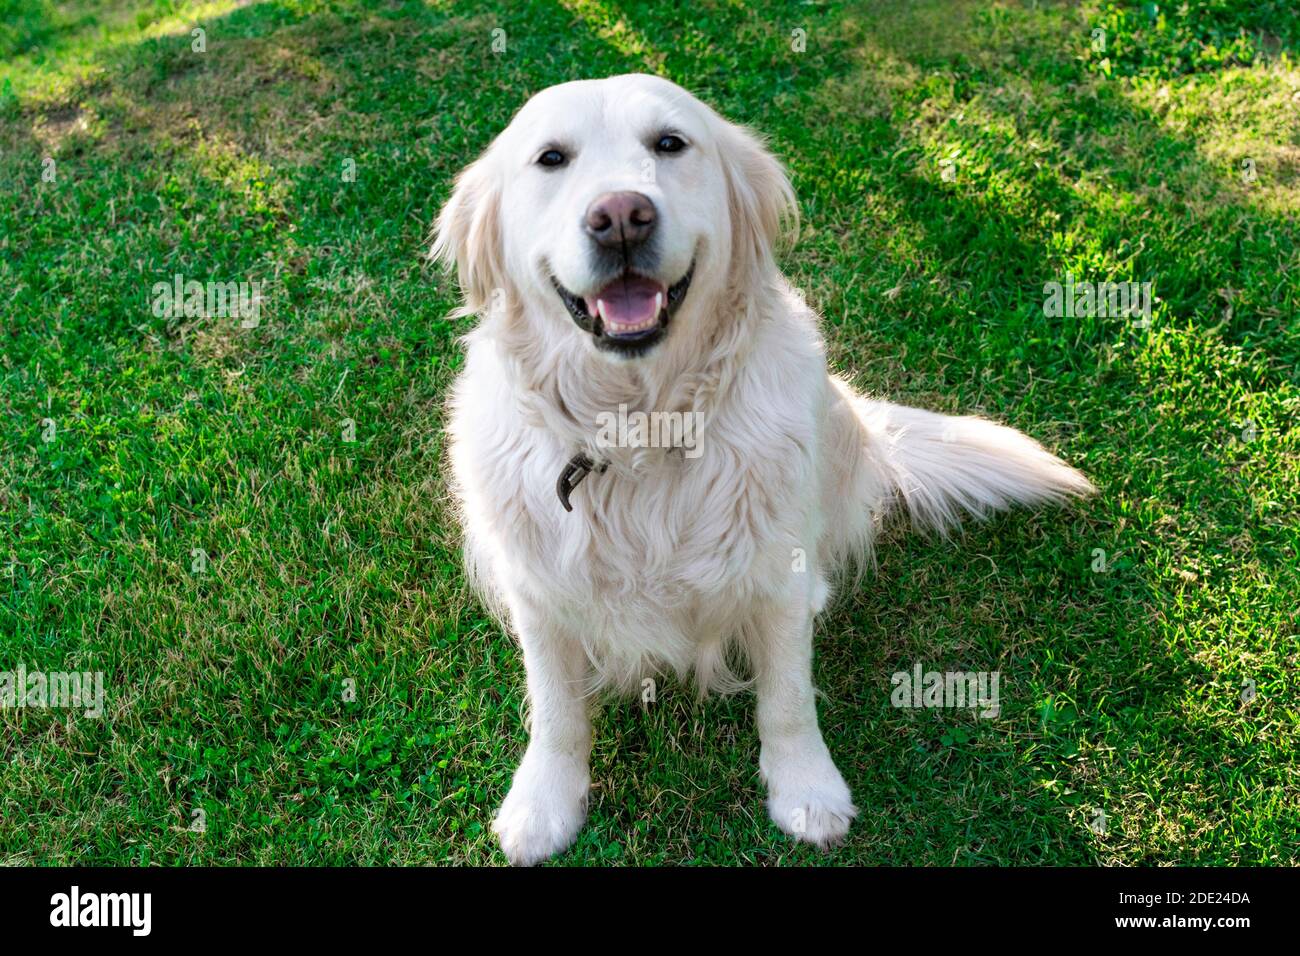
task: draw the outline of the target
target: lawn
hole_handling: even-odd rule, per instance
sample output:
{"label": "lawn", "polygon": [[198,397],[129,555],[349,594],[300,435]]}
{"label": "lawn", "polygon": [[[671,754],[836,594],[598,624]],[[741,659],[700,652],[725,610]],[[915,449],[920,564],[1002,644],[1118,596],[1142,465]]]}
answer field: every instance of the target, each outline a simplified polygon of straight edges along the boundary
{"label": "lawn", "polygon": [[[781,263],[824,317],[833,363],[862,388],[907,404],[994,416],[1035,435],[1091,476],[1101,494],[1073,509],[1008,515],[947,543],[891,530],[877,567],[821,620],[816,669],[825,737],[862,811],[847,843],[829,854],[791,844],[765,816],[749,696],[696,702],[691,689],[667,683],[651,706],[613,702],[597,718],[590,820],[564,864],[1281,864],[1300,856],[1300,19],[1287,0],[1133,2],[646,2],[591,0],[501,3],[0,0],[0,669],[103,672],[105,714],[0,708],[0,862],[15,864],[502,864],[488,825],[524,745],[520,655],[466,588],[443,470],[443,402],[470,320],[448,319],[458,290],[425,260],[429,228],[456,171],[481,151],[531,93],[558,81],[633,71],[661,73],[769,137],[799,192],[805,229]],[[1001,674],[1001,714],[891,707],[892,673],[925,668]],[[153,288],[175,276],[264,284],[259,322],[156,314]],[[1151,283],[1151,320],[1047,315],[1044,284],[1065,279]]]}

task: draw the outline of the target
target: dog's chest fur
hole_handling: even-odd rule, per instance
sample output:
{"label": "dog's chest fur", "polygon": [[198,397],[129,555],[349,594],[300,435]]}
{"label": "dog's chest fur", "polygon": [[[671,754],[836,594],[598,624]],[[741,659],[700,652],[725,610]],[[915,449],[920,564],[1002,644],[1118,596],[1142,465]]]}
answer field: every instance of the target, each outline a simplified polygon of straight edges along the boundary
{"label": "dog's chest fur", "polygon": [[[747,391],[771,396],[773,382],[737,383],[732,401],[720,406],[699,436],[699,457],[661,448],[609,449],[610,469],[589,474],[572,494],[573,512],[565,512],[555,492],[556,479],[574,451],[550,433],[508,413],[513,406],[506,394],[469,396],[459,387],[453,406],[453,457],[464,514],[467,557],[481,590],[507,598],[506,604],[527,600],[550,625],[584,641],[601,683],[634,687],[645,674],[662,669],[694,673],[702,685],[726,687],[730,678],[724,659],[756,605],[811,586],[819,529],[813,526],[819,485],[817,445],[819,397],[786,393],[787,401],[778,407],[748,406]],[[481,389],[486,374],[481,366],[461,380]],[[508,393],[509,387],[499,379],[495,389]]]}

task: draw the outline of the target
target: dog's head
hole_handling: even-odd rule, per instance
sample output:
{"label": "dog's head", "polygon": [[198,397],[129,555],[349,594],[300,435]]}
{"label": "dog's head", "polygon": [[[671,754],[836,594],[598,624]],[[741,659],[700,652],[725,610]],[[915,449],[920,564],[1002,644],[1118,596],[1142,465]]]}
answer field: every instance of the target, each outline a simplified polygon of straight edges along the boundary
{"label": "dog's head", "polygon": [[607,79],[570,82],[544,90],[529,101],[483,155],[462,173],[438,220],[433,254],[456,267],[465,297],[465,313],[488,314],[518,302],[525,312],[558,323],[602,353],[626,358],[644,355],[669,334],[675,320],[709,321],[710,304],[728,287],[756,288],[754,271],[773,267],[772,250],[785,222],[796,217],[794,194],[782,168],[749,131],[730,123],[672,82],[648,75],[625,75]]}

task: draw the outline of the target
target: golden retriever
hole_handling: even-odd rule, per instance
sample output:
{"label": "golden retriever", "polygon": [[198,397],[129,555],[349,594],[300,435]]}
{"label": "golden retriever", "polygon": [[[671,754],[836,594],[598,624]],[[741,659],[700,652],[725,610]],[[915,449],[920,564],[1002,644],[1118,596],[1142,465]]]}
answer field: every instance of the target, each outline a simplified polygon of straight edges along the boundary
{"label": "golden retriever", "polygon": [[461,314],[478,316],[450,403],[450,456],[472,580],[523,647],[530,715],[530,740],[493,827],[510,862],[530,865],[568,848],[584,822],[589,785],[590,701],[605,687],[643,693],[662,672],[693,678],[701,692],[753,686],[770,818],[792,837],[825,846],[843,838],[857,809],[819,731],[812,676],[814,618],[826,605],[837,570],[868,555],[883,514],[900,502],[919,525],[940,528],[1019,503],[1055,502],[1092,491],[1088,480],[1018,431],[975,417],[950,417],[864,398],[829,373],[818,318],[780,273],[773,250],[798,209],[786,172],[754,134],[728,121],[675,84],[651,75],[628,75],[559,84],[532,97],[480,158],[463,171],[438,219],[432,254],[455,268],[465,298]]}

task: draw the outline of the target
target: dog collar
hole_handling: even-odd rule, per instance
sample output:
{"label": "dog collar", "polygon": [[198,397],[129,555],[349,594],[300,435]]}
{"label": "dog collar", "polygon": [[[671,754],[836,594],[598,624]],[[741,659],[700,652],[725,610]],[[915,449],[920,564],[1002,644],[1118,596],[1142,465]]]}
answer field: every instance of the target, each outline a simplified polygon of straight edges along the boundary
{"label": "dog collar", "polygon": [[603,474],[608,468],[608,461],[602,462],[598,467],[589,456],[580,452],[572,457],[567,463],[561,472],[557,480],[556,489],[559,499],[566,512],[572,512],[573,508],[570,502],[570,495],[589,473],[594,470]]}

